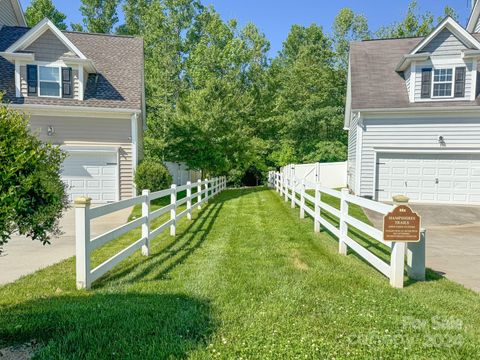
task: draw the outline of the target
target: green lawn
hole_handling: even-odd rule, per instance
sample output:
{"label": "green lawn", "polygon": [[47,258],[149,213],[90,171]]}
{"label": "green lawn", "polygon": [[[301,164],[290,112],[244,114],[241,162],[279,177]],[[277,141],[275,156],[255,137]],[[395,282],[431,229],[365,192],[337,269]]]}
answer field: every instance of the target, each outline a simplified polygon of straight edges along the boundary
{"label": "green lawn", "polygon": [[[314,234],[312,219],[298,219],[298,208],[293,210],[274,191],[257,188],[245,190],[228,190],[218,196],[190,222],[181,220],[176,239],[164,234],[153,241],[151,257],[145,258],[137,253],[94,284],[92,292],[75,291],[74,260],[70,259],[0,288],[0,348],[35,339],[41,344],[37,357],[41,359],[157,359],[165,358],[280,359],[348,359],[352,358],[419,359],[480,359],[480,295],[442,278],[413,283],[401,290],[390,288],[387,279],[365,263],[352,256],[344,257],[337,254],[337,243],[328,233]],[[94,255],[95,263],[138,237],[137,231],[101,249]]]}

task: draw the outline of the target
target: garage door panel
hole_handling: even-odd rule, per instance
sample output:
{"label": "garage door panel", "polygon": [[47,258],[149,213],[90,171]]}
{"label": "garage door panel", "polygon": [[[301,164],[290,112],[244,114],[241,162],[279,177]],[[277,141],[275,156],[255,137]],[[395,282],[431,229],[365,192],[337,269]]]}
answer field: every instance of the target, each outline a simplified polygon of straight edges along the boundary
{"label": "garage door panel", "polygon": [[463,203],[480,204],[480,154],[402,154],[379,154],[377,158],[377,199],[381,201],[391,201],[394,195],[404,194],[410,197],[412,201],[451,203]]}
{"label": "garage door panel", "polygon": [[117,155],[113,153],[73,152],[68,154],[62,169],[62,179],[68,186],[67,192],[70,202],[76,198],[82,196],[87,196],[91,198],[93,203],[105,203],[117,200],[118,187],[117,172]]}

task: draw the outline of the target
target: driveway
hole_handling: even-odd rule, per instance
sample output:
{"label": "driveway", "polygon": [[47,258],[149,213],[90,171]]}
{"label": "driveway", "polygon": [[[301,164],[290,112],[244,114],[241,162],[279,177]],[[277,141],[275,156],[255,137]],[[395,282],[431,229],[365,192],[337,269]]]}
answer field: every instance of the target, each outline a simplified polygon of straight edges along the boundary
{"label": "driveway", "polygon": [[[60,224],[63,234],[57,238],[51,240],[51,245],[47,245],[43,246],[39,241],[33,241],[24,237],[14,236],[4,247],[4,251],[0,256],[0,285],[15,281],[22,276],[26,275],[75,255],[75,223],[74,210],[73,208],[66,211],[60,221]],[[131,207],[93,220],[91,226],[92,238],[121,225],[126,223],[131,212]]]}
{"label": "driveway", "polygon": [[[426,228],[427,234],[426,262],[428,267],[448,278],[480,293],[480,207],[469,206],[425,205],[410,205],[422,218],[422,227]],[[382,217],[367,210],[367,214],[377,228],[382,229]]]}

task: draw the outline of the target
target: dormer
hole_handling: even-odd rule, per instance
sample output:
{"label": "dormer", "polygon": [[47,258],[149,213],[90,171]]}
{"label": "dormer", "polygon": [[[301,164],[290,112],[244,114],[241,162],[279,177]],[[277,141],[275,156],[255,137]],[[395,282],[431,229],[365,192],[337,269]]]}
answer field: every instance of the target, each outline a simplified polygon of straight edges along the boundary
{"label": "dormer", "polygon": [[409,53],[404,55],[397,66],[396,71],[404,76],[410,103],[444,101],[474,101],[476,97],[477,62],[480,57],[480,42],[453,19],[447,16],[430,35],[426,37]]}
{"label": "dormer", "polygon": [[83,100],[88,74],[97,72],[93,63],[48,19],[44,19],[21,37],[4,51],[0,55],[15,65],[15,93],[18,98],[36,97],[43,98],[59,98],[79,100]]}

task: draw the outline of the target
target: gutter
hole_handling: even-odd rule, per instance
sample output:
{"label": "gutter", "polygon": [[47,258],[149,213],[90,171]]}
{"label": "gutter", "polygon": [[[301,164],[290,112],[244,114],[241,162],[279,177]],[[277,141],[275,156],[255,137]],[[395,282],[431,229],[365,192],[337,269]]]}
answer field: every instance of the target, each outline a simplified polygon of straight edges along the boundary
{"label": "gutter", "polygon": [[133,114],[141,114],[141,109],[117,108],[91,107],[85,106],[70,106],[56,105],[34,104],[6,104],[9,108],[28,111],[30,112],[41,113],[46,112],[50,114],[58,112],[61,115],[67,116],[78,115],[91,116],[100,115],[106,115],[111,117],[115,115],[121,115],[130,116]]}

